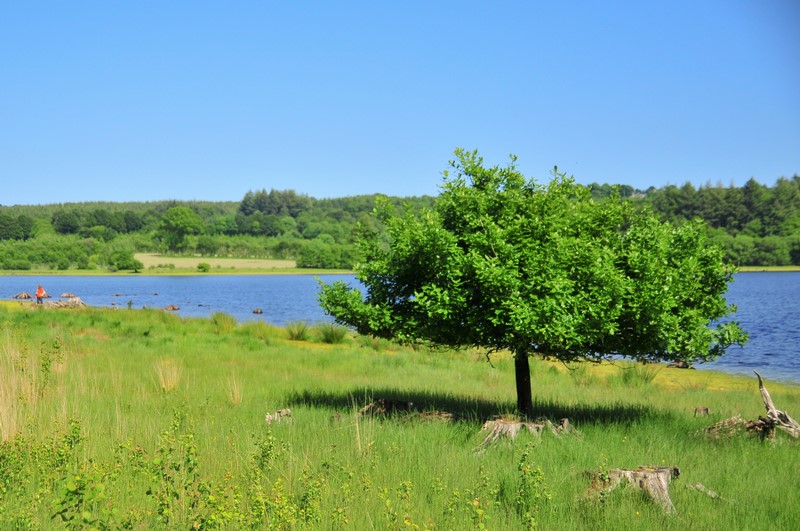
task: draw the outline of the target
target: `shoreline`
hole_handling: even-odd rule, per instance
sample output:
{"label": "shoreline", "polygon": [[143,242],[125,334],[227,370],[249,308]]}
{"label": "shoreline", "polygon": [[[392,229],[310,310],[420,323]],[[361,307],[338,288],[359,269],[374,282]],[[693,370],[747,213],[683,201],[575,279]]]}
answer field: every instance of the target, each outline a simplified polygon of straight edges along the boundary
{"label": "shoreline", "polygon": [[[149,252],[134,253],[134,258],[141,263],[142,269],[136,272],[130,270],[112,271],[105,268],[60,270],[54,269],[0,270],[0,276],[115,276],[189,276],[212,275],[295,275],[354,274],[352,268],[325,269],[321,268],[298,268],[295,260],[263,258],[241,258],[201,256],[165,255]],[[800,264],[789,266],[741,266],[736,268],[735,273],[770,272],[800,272]],[[201,271],[198,267],[202,264],[209,266],[207,271]]]}

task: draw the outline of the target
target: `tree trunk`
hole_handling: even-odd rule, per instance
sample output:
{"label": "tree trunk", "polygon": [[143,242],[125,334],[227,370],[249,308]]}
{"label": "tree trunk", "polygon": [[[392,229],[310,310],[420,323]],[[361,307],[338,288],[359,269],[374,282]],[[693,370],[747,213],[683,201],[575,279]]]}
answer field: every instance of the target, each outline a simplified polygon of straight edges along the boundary
{"label": "tree trunk", "polygon": [[533,419],[533,408],[529,360],[527,352],[516,352],[514,356],[515,362],[515,369],[516,383],[518,412],[521,418],[526,419]]}

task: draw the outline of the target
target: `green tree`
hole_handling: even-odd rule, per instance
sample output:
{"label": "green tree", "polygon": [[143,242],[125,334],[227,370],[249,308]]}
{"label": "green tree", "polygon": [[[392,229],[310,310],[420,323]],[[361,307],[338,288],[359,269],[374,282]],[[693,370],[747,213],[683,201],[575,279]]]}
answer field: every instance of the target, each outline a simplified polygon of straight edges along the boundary
{"label": "green tree", "polygon": [[61,234],[75,234],[82,228],[82,221],[80,212],[75,208],[68,210],[59,210],[53,213],[51,221],[52,225],[56,231]]}
{"label": "green tree", "polygon": [[169,250],[174,251],[180,250],[185,244],[185,240],[188,235],[199,234],[203,229],[203,222],[199,215],[190,208],[185,206],[174,206],[167,210],[161,218],[159,230],[166,245]]}
{"label": "green tree", "polygon": [[723,353],[729,345],[746,341],[746,334],[733,322],[708,325],[733,311],[723,298],[733,271],[723,264],[721,250],[705,245],[701,222],[687,222],[678,227],[659,222],[653,215],[637,210],[617,195],[596,203],[588,190],[560,173],[546,187],[527,180],[514,166],[485,168],[477,152],[457,151],[452,179],[447,173],[434,209],[419,212],[408,208],[398,216],[385,200],[375,210],[386,232],[362,231],[358,240],[364,257],[354,268],[367,294],[340,281],[321,285],[319,297],[322,308],[339,322],[364,333],[407,341],[425,341],[448,347],[474,346],[492,351],[508,350],[514,355],[518,409],[522,416],[533,416],[529,355],[565,361],[598,360],[617,355],[643,360],[709,360]]}

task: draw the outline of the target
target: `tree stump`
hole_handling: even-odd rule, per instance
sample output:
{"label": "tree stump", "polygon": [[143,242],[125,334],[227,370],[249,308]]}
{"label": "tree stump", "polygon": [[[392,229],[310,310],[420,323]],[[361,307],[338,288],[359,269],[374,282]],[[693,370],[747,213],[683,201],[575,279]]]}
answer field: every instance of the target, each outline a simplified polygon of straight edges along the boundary
{"label": "tree stump", "polygon": [[267,413],[265,416],[265,422],[268,424],[285,420],[291,420],[292,413],[289,408],[285,408],[277,411],[273,413]]}
{"label": "tree stump", "polygon": [[633,470],[615,469],[611,470],[606,473],[595,473],[593,482],[589,492],[595,495],[604,496],[612,492],[621,485],[629,485],[635,489],[640,490],[663,509],[667,514],[675,514],[675,508],[669,495],[669,485],[672,480],[678,478],[680,473],[678,467],[664,467],[640,466]]}
{"label": "tree stump", "polygon": [[549,429],[553,435],[557,436],[574,431],[569,419],[565,418],[559,420],[557,425],[547,419],[541,418],[533,422],[524,422],[514,418],[500,417],[488,420],[483,425],[481,431],[489,431],[489,433],[480,444],[479,448],[484,447],[499,440],[504,437],[514,440],[521,431],[525,430],[535,435],[540,436],[545,429]]}

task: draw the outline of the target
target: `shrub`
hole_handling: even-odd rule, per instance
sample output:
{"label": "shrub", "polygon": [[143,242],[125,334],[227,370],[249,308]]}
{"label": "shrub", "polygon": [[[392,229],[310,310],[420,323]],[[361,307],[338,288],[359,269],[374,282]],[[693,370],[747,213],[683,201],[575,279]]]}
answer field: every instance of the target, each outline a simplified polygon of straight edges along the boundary
{"label": "shrub", "polygon": [[208,273],[211,269],[211,265],[208,263],[202,262],[197,265],[198,272],[199,271],[204,273]]}

